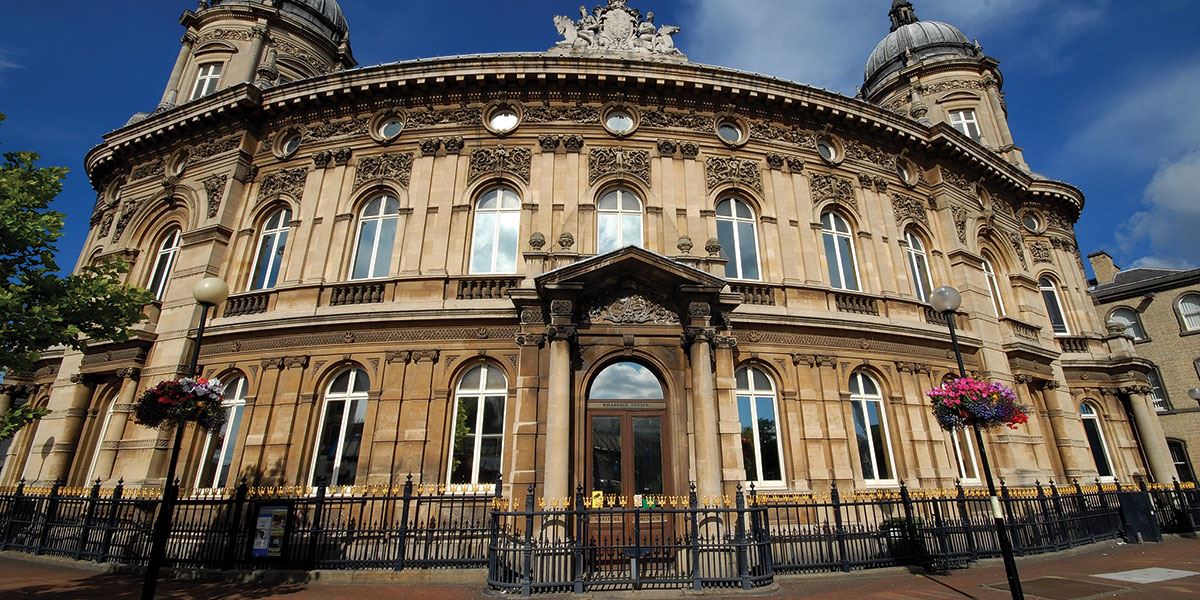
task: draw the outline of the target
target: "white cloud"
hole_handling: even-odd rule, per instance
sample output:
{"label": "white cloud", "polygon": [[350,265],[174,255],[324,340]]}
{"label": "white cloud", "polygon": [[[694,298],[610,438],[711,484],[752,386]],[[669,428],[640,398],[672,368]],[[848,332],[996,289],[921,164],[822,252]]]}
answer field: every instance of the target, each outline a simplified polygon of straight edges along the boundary
{"label": "white cloud", "polygon": [[1181,268],[1200,263],[1200,245],[1193,243],[1195,233],[1200,230],[1200,150],[1194,150],[1175,160],[1162,164],[1147,187],[1143,200],[1144,208],[1131,216],[1129,220],[1118,229],[1116,239],[1121,250],[1126,252],[1143,243],[1147,243],[1155,255],[1140,259],[1141,266],[1159,265]]}
{"label": "white cloud", "polygon": [[1147,256],[1136,260],[1127,267],[1127,269],[1143,268],[1160,269],[1172,269],[1183,270],[1195,268],[1193,264],[1178,258],[1151,256]]}
{"label": "white cloud", "polygon": [[[689,43],[685,49],[693,60],[773,75],[853,95],[862,81],[864,65],[873,48],[889,32],[888,3],[880,0],[690,0],[685,25]],[[1024,54],[1040,68],[1052,69],[1058,66],[1049,58],[1100,17],[1108,0],[1080,0],[1064,5],[1046,0],[921,0],[915,3],[919,18],[946,21],[962,29],[971,38],[979,38],[987,51],[989,34],[1013,34],[1012,28],[1030,31],[1015,52]],[[1021,56],[1002,56],[1007,60],[1019,60]],[[1036,20],[1028,15],[1041,11]]]}
{"label": "white cloud", "polygon": [[13,58],[13,52],[0,48],[0,85],[4,85],[4,73],[7,71],[24,68]]}

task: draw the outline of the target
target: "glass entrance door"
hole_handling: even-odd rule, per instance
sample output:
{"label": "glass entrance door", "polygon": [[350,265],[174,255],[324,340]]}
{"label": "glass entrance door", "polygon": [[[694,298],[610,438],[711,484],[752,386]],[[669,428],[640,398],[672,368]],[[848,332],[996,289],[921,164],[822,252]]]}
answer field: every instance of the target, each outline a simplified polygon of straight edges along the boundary
{"label": "glass entrance door", "polygon": [[625,412],[593,412],[590,416],[589,438],[591,451],[590,462],[590,492],[602,492],[607,496],[619,496],[632,500],[639,496],[659,496],[665,493],[666,454],[664,450],[664,414],[657,412],[646,413],[629,411]]}

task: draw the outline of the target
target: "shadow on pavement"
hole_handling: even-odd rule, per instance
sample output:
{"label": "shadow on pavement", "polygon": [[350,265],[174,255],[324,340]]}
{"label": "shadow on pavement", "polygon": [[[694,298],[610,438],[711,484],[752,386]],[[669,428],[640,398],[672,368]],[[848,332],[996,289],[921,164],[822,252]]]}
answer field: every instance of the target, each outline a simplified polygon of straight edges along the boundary
{"label": "shadow on pavement", "polygon": [[[6,600],[35,598],[41,600],[82,600],[86,599],[121,600],[140,598],[142,583],[140,578],[125,575],[102,574],[76,579],[59,584],[29,586],[0,592]],[[182,580],[162,580],[159,585],[156,596],[159,600],[249,600],[283,596],[299,593],[305,588],[307,582],[252,583]]]}

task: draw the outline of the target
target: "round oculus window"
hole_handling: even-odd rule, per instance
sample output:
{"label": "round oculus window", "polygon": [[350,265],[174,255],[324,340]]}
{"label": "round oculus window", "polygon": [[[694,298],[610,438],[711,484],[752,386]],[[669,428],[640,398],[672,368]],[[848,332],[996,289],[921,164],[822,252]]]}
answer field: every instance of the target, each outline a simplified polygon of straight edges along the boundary
{"label": "round oculus window", "polygon": [[831,142],[827,140],[819,140],[817,143],[817,150],[822,159],[823,159],[827,162],[836,162],[838,155],[837,150]]}
{"label": "round oculus window", "polygon": [[290,156],[299,150],[302,141],[301,136],[297,133],[292,133],[283,142],[281,146],[281,151],[284,156]]}
{"label": "round oculus window", "polygon": [[617,134],[625,134],[631,132],[634,128],[635,123],[633,117],[628,113],[622,110],[613,110],[606,115],[605,124],[606,128],[611,132]]}
{"label": "round oculus window", "polygon": [[404,128],[404,122],[398,118],[393,117],[386,120],[380,125],[379,132],[382,137],[386,139],[391,139],[400,135]]}
{"label": "round oculus window", "polygon": [[717,132],[719,137],[725,142],[729,144],[737,144],[741,142],[744,135],[742,129],[737,124],[730,121],[723,121],[718,125]]}
{"label": "round oculus window", "polygon": [[519,122],[519,117],[517,113],[514,109],[507,107],[501,107],[494,110],[489,117],[489,126],[493,131],[503,133],[511,131],[515,129]]}
{"label": "round oculus window", "polygon": [[1022,222],[1026,229],[1035,233],[1039,232],[1041,228],[1041,220],[1033,213],[1025,213],[1022,218]]}
{"label": "round oculus window", "polygon": [[915,166],[910,163],[903,161],[898,161],[896,167],[897,173],[904,184],[911,187],[916,185],[918,182],[918,175]]}

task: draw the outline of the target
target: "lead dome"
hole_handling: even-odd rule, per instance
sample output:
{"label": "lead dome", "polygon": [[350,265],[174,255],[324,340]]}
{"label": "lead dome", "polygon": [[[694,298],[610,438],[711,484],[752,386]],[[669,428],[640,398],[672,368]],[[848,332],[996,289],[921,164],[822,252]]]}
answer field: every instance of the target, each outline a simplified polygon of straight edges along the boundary
{"label": "lead dome", "polygon": [[336,0],[210,0],[209,6],[213,8],[222,6],[243,5],[271,6],[277,5],[281,13],[301,21],[308,25],[335,44],[341,43],[348,35],[348,23],[340,6]]}
{"label": "lead dome", "polygon": [[864,74],[864,97],[880,86],[890,76],[904,68],[908,64],[938,58],[972,58],[980,55],[980,50],[955,26],[939,21],[921,21],[917,18],[912,3],[907,0],[894,0],[889,14],[892,21],[891,32],[878,44],[869,57]]}

